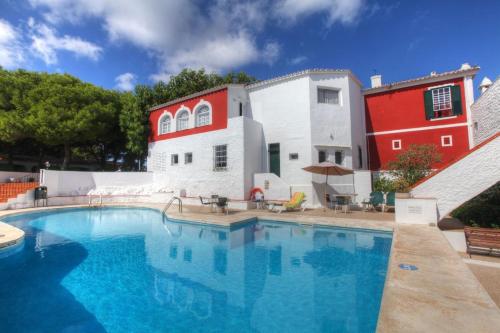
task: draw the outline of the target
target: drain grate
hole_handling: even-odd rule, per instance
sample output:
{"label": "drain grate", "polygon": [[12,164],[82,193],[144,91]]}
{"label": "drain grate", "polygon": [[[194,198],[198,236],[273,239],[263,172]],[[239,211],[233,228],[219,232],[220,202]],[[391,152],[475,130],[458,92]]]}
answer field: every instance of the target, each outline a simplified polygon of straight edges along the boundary
{"label": "drain grate", "polygon": [[415,271],[418,270],[418,267],[414,265],[408,264],[399,264],[399,268],[403,270]]}

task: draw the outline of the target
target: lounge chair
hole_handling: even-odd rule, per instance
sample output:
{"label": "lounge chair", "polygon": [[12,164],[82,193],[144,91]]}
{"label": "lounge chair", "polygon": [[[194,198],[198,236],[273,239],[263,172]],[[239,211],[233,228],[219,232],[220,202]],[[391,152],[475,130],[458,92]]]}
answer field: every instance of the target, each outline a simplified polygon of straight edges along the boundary
{"label": "lounge chair", "polygon": [[390,209],[395,209],[395,192],[388,192],[386,196],[386,198],[383,211],[384,210],[387,211]]}
{"label": "lounge chair", "polygon": [[371,207],[374,209],[384,204],[384,196],[382,192],[380,191],[375,191],[370,193],[370,197],[368,201],[364,201],[363,204]]}
{"label": "lounge chair", "polygon": [[228,214],[228,198],[224,197],[218,197],[218,199],[216,203],[217,207],[218,207],[225,211],[226,215]]}
{"label": "lounge chair", "polygon": [[203,198],[202,196],[199,196],[200,201],[203,207],[204,206],[210,206],[210,210],[213,211],[214,203],[215,205],[214,198],[210,199]]}
{"label": "lounge chair", "polygon": [[269,205],[270,209],[270,211],[276,211],[280,213],[285,210],[286,211],[301,210],[302,212],[306,209],[303,205],[305,201],[305,194],[302,192],[295,192],[292,197],[289,201],[281,202],[274,202]]}
{"label": "lounge chair", "polygon": [[500,229],[481,228],[471,227],[464,227],[464,231],[467,248],[467,254],[471,255],[472,253],[487,254],[493,254],[500,255]]}

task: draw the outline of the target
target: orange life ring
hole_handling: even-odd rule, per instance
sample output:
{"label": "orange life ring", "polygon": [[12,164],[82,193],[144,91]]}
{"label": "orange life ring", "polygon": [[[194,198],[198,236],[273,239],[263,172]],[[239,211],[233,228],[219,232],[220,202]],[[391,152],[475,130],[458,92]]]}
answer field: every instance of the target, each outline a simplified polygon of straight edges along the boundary
{"label": "orange life ring", "polygon": [[251,189],[250,194],[250,200],[254,200],[255,198],[255,194],[259,192],[264,196],[264,193],[262,189],[258,187],[255,187]]}

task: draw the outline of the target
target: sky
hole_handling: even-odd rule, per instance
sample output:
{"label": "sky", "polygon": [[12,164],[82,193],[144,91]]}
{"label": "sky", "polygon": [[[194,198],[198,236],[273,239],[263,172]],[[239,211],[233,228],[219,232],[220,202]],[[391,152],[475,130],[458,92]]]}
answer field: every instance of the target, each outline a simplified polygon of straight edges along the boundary
{"label": "sky", "polygon": [[152,84],[160,80],[166,81],[185,67],[224,74],[230,71],[244,71],[262,80],[309,68],[350,69],[367,88],[372,74],[381,74],[384,83],[388,83],[459,68],[465,62],[482,67],[475,80],[476,87],[484,76],[494,79],[500,75],[500,0],[442,0],[397,1],[381,0],[213,0],[0,0],[0,66],[9,69],[23,68],[31,70],[53,72],[66,72],[103,87],[129,91],[137,84]]}

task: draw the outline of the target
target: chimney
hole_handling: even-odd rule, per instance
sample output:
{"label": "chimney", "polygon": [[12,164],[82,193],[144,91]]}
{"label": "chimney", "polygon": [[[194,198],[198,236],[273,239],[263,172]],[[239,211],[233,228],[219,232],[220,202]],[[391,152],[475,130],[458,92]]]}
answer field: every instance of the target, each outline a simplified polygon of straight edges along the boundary
{"label": "chimney", "polygon": [[463,63],[460,68],[460,70],[467,70],[472,68],[469,63]]}
{"label": "chimney", "polygon": [[382,76],[380,75],[375,75],[371,76],[371,87],[373,88],[377,88],[382,86]]}
{"label": "chimney", "polygon": [[492,82],[488,77],[484,77],[479,86],[479,88],[482,95],[492,84]]}

